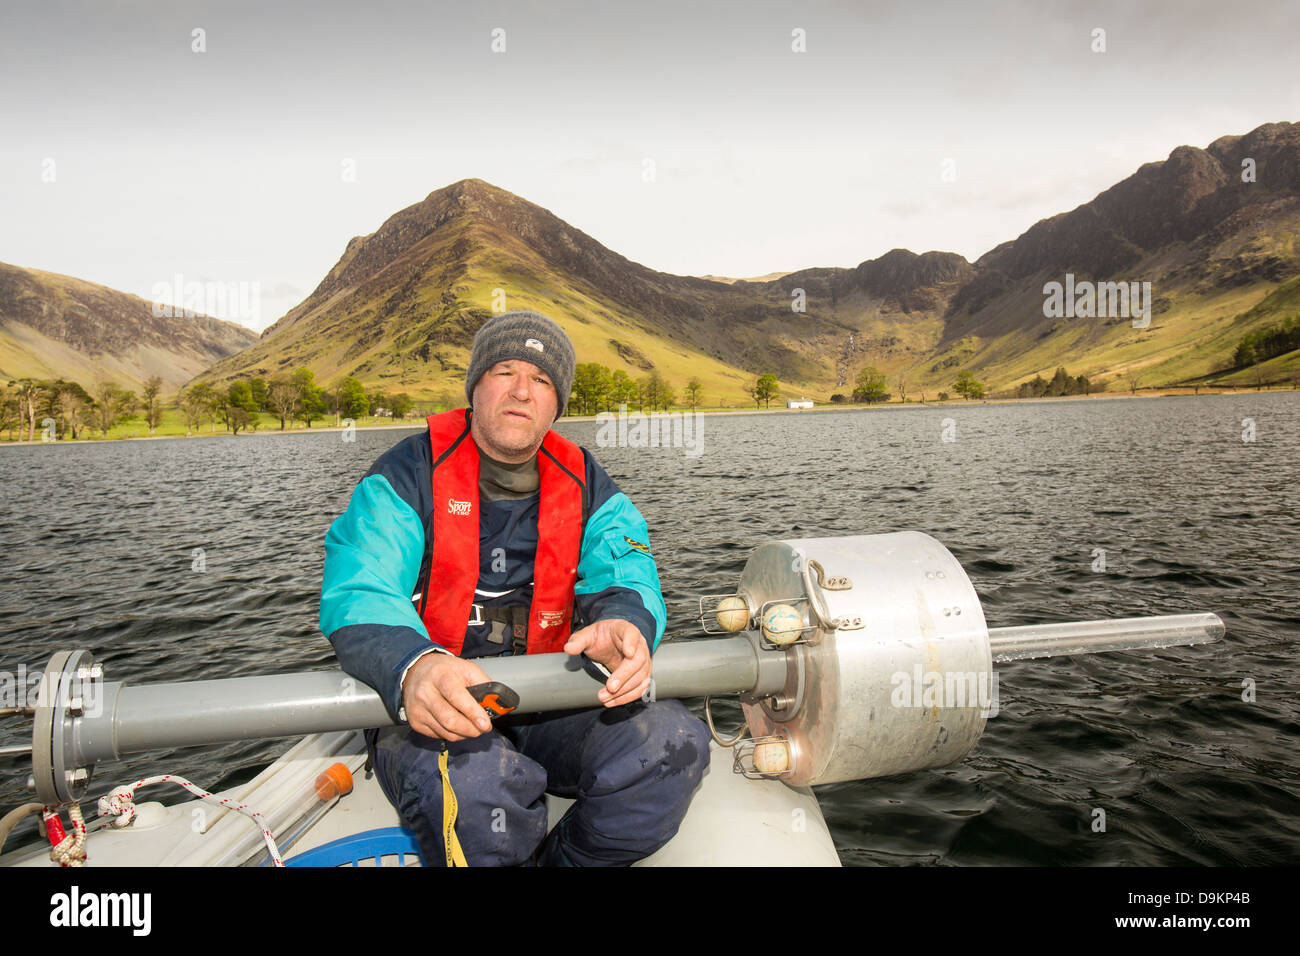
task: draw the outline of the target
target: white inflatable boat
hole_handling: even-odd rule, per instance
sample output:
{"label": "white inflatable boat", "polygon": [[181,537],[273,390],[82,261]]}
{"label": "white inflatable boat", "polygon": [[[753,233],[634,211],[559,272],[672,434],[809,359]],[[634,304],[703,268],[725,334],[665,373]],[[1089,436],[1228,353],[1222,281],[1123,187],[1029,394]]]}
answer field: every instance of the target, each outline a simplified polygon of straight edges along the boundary
{"label": "white inflatable boat", "polygon": [[[655,655],[654,692],[658,698],[740,695],[749,736],[724,747],[715,732],[710,767],[675,838],[639,866],[836,866],[840,861],[811,787],[821,784],[891,775],[956,762],[972,751],[997,706],[993,664],[1028,658],[1202,643],[1221,638],[1224,624],[1211,613],[989,629],[968,576],[950,552],[927,534],[904,533],[771,542],[753,551],[735,593],[700,597],[701,638],[665,643]],[[390,722],[379,696],[338,671],[136,687],[107,680],[88,650],[56,653],[45,669],[37,700],[17,710],[33,722],[31,750],[34,820],[57,820],[51,840],[0,854],[4,866],[124,866],[415,865],[421,862],[412,838],[364,765],[362,729]],[[133,753],[234,740],[300,736],[301,741],[252,780],[232,790],[167,805],[169,779],[109,801],[121,813],[96,816],[82,827],[80,805],[96,765]],[[599,684],[564,654],[480,659],[490,677],[518,691],[521,712],[595,705]],[[552,825],[569,801],[547,797]]]}

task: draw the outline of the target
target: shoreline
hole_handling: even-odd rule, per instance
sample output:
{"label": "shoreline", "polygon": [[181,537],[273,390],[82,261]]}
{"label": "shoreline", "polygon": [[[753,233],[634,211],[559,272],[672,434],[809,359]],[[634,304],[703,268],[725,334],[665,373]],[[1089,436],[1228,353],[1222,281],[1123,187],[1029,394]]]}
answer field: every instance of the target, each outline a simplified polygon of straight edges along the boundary
{"label": "shoreline", "polygon": [[[940,408],[958,408],[985,405],[1036,404],[1078,401],[1111,400],[1135,400],[1161,398],[1197,398],[1299,392],[1293,388],[1203,390],[1199,394],[1185,387],[1170,387],[1139,394],[1112,392],[1067,396],[965,400],[888,402],[870,405],[858,403],[833,404],[827,403],[808,408],[707,409],[694,413],[703,416],[801,414],[825,412],[875,412]],[[196,438],[253,438],[275,436],[338,433],[350,427],[360,430],[408,430],[423,427],[423,419],[413,419],[408,423],[382,423],[348,426],[252,430],[244,429],[240,436],[226,431],[160,435],[136,435],[111,438],[85,438],[51,441],[0,438],[0,447],[63,446],[89,444],[174,440],[190,440]],[[574,415],[561,418],[559,422],[595,422],[600,420],[597,415]],[[668,412],[639,412],[629,409],[627,416],[641,415],[690,414],[690,409],[674,409]],[[618,417],[618,411],[600,413]]]}

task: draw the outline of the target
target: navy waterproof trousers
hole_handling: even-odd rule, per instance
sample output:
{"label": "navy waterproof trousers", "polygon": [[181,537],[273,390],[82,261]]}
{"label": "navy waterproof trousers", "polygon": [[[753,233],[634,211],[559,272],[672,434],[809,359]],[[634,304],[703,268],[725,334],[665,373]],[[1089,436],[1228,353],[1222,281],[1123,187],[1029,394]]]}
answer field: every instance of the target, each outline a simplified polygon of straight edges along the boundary
{"label": "navy waterproof trousers", "polygon": [[[512,716],[497,720],[491,732],[456,743],[425,737],[404,725],[366,731],[374,768],[384,793],[417,837],[426,866],[446,864],[442,836],[443,790],[438,761],[441,749],[447,748],[449,775],[458,806],[456,833],[470,866],[526,864],[600,866],[627,865],[653,853],[672,838],[709,763],[708,729],[677,700],[666,700],[613,707]],[[576,800],[547,837],[546,792]]]}

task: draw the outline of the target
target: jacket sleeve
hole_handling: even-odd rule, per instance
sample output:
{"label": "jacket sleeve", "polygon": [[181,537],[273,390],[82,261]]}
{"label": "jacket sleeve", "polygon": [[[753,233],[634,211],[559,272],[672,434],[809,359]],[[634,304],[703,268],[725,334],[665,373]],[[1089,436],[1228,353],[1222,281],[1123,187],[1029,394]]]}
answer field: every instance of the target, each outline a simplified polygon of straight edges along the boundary
{"label": "jacket sleeve", "polygon": [[425,544],[424,526],[415,511],[395,490],[384,475],[371,473],[356,486],[346,511],[333,522],[325,538],[325,561],[321,595],[320,628],[331,642],[343,670],[377,690],[393,716],[401,717],[401,682],[409,665],[426,652],[443,649],[431,642],[411,597],[418,580]]}
{"label": "jacket sleeve", "polygon": [[584,620],[589,623],[607,619],[623,619],[635,624],[646,638],[653,653],[664,635],[667,616],[656,566],[650,552],[647,525],[639,511],[596,465],[597,474],[593,476],[593,508],[584,535],[575,588],[575,598]]}

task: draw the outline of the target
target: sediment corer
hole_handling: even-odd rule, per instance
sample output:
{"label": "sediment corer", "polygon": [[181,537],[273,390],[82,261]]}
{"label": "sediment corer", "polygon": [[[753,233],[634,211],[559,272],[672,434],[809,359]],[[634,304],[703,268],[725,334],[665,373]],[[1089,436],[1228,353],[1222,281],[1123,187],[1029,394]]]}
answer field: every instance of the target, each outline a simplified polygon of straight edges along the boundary
{"label": "sediment corer", "polygon": [[[952,764],[971,752],[998,706],[996,664],[1020,659],[1201,643],[1220,639],[1225,629],[1214,613],[988,629],[978,596],[959,562],[941,543],[923,533],[905,532],[860,537],[807,539],[769,543],[755,550],[743,571],[740,592],[754,622],[764,622],[765,646],[774,609],[786,604],[798,610],[804,625],[792,641],[787,623],[775,637],[787,662],[785,684],[776,694],[741,694],[756,770],[766,758],[784,781],[796,787],[872,778]],[[773,747],[782,743],[789,751],[788,766]],[[701,602],[701,620],[707,622],[709,609]]]}
{"label": "sediment corer", "polygon": [[[1223,636],[1223,622],[1210,613],[988,629],[977,595],[959,563],[937,540],[916,531],[888,534],[769,542],[752,552],[735,593],[700,597],[700,622],[709,636],[666,643],[655,653],[652,693],[656,699],[738,695],[752,736],[741,772],[771,774],[797,787],[869,778],[948,764],[961,759],[975,746],[996,703],[995,663],[1031,658],[1204,643]],[[45,669],[33,715],[31,790],[51,806],[80,799],[96,763],[148,750],[376,727],[394,723],[376,692],[340,671],[135,686],[106,681],[88,650],[55,653]],[[586,671],[578,658],[560,653],[475,659],[491,680],[506,685],[518,694],[517,714],[597,705],[603,680]]]}

